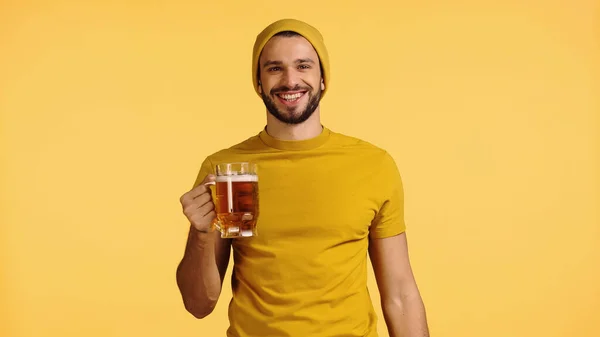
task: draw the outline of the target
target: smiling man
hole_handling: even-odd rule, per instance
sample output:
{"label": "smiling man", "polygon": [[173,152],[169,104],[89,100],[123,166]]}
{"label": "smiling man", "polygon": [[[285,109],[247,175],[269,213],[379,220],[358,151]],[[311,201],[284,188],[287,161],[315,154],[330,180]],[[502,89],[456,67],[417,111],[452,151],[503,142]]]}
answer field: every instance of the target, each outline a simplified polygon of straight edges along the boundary
{"label": "smiling man", "polygon": [[[377,337],[377,319],[367,286],[367,261],[371,260],[381,298],[382,312],[391,337],[422,337],[429,336],[424,306],[409,261],[404,218],[404,199],[402,182],[394,160],[387,152],[365,141],[335,132],[322,125],[320,119],[320,102],[327,91],[331,74],[328,55],[320,31],[299,20],[286,19],[271,23],[256,37],[252,59],[252,81],[256,92],[262,99],[267,110],[266,127],[245,141],[207,156],[204,161],[192,189],[181,196],[182,210],[191,224],[184,255],[177,269],[177,280],[185,308],[197,318],[203,318],[212,312],[220,296],[222,284],[233,250],[232,298],[229,305],[229,327],[226,331],[229,337],[279,336],[352,336]],[[214,180],[214,168],[218,163],[248,161],[257,163],[260,174],[260,198],[259,235],[247,238],[223,239],[218,231],[210,230],[215,217],[212,193],[204,184]]]}
{"label": "smiling man", "polygon": [[[300,124],[308,120],[319,105],[324,84],[322,80],[321,69],[319,62],[319,57],[311,43],[299,34],[291,31],[285,31],[275,35],[264,47],[259,60],[260,73],[256,76],[260,79],[257,87],[262,97],[268,112],[281,122],[295,125]],[[290,65],[295,71],[289,71]]]}

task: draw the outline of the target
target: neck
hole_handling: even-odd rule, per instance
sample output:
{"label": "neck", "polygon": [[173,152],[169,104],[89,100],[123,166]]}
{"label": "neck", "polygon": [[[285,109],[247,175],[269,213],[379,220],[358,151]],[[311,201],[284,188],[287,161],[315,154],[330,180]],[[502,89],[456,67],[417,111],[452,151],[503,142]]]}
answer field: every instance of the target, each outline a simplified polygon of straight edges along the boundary
{"label": "neck", "polygon": [[311,117],[301,124],[291,125],[282,122],[267,112],[267,121],[266,132],[273,137],[282,140],[304,140],[316,137],[323,131],[323,127],[320,121],[320,112],[318,107],[311,116]]}

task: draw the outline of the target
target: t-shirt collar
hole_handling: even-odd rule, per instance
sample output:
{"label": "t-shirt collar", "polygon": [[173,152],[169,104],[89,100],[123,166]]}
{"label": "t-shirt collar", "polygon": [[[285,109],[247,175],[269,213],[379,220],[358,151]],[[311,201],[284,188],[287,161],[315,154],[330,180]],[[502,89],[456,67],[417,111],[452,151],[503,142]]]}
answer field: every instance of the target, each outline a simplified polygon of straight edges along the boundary
{"label": "t-shirt collar", "polygon": [[321,133],[317,136],[309,139],[301,140],[283,140],[275,138],[267,133],[265,127],[259,134],[259,138],[268,146],[274,148],[282,150],[289,150],[294,151],[305,150],[309,150],[317,148],[323,145],[329,138],[331,132],[328,128],[324,127]]}

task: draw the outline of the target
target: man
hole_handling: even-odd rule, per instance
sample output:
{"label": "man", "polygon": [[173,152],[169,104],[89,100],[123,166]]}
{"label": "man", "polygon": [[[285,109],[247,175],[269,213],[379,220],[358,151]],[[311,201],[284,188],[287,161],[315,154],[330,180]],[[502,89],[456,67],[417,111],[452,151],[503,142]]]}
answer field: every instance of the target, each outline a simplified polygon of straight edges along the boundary
{"label": "man", "polygon": [[[257,36],[253,51],[252,80],[257,93],[263,100],[267,110],[267,126],[256,135],[238,144],[208,156],[203,163],[193,188],[180,198],[184,213],[191,224],[185,252],[177,271],[177,281],[186,309],[198,319],[210,315],[217,302],[232,250],[234,257],[228,336],[244,337],[257,336],[377,336],[377,320],[367,287],[367,254],[373,265],[385,320],[390,337],[428,337],[425,310],[409,262],[405,232],[402,182],[394,161],[388,153],[364,141],[334,132],[321,125],[319,103],[327,91],[330,77],[329,59],[321,34],[313,27],[301,21],[286,19],[272,23]],[[260,192],[259,235],[250,238],[222,239],[219,232],[210,230],[215,215],[211,192],[204,184],[214,180],[214,166],[221,162],[251,161],[259,164]]]}

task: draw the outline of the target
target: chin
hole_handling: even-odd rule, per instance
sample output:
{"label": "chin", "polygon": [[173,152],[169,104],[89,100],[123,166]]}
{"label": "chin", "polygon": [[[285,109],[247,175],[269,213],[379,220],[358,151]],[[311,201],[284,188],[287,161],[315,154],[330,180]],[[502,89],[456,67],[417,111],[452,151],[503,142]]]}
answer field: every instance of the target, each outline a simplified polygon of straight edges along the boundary
{"label": "chin", "polygon": [[290,107],[280,103],[263,94],[262,93],[263,100],[269,114],[281,122],[288,125],[295,125],[302,124],[311,117],[318,106],[318,97],[316,102],[313,102],[315,99],[298,106]]}
{"label": "chin", "polygon": [[301,113],[293,113],[295,114],[287,113],[283,114],[278,111],[277,112],[269,111],[269,113],[281,122],[290,125],[296,125],[301,124],[308,120],[313,114],[314,110],[313,112],[306,112],[305,110],[301,110],[305,112]]}

